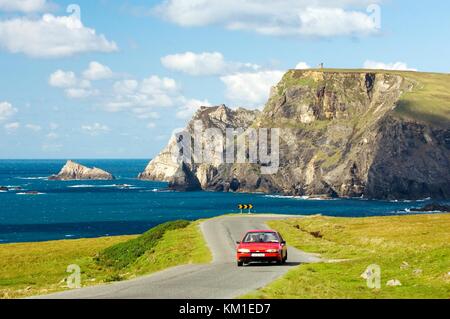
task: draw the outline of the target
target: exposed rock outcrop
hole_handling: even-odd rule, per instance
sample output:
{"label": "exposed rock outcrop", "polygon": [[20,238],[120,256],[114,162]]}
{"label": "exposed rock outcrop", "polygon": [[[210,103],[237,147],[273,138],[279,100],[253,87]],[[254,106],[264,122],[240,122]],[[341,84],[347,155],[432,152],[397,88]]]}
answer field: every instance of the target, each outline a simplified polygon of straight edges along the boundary
{"label": "exposed rock outcrop", "polygon": [[[207,188],[210,181],[218,174],[217,165],[211,164],[188,164],[177,161],[174,157],[179,151],[177,144],[177,137],[173,135],[168,144],[164,150],[148,164],[144,172],[137,177],[143,180],[165,181],[169,183],[169,187],[176,190],[189,191],[199,190],[203,188]],[[218,128],[224,135],[227,128],[248,128],[255,120],[260,111],[251,111],[240,108],[236,110],[232,110],[224,105],[213,107],[201,107],[197,112],[189,123],[185,130],[194,136],[196,124],[200,124],[204,128]]]}
{"label": "exposed rock outcrop", "polygon": [[[177,139],[173,137],[167,147],[148,166],[139,178],[172,182],[175,178],[180,189],[180,181],[206,190],[277,193],[292,195],[316,195],[386,199],[450,198],[450,108],[445,91],[440,95],[426,93],[432,85],[425,86],[419,81],[431,81],[450,87],[450,76],[404,72],[316,70],[290,70],[272,91],[269,101],[262,113],[242,110],[233,111],[224,106],[200,109],[186,128],[189,133],[194,133],[194,123],[200,120],[204,128],[217,128],[224,133],[226,127],[241,128],[248,133],[251,129],[268,128],[280,128],[279,157],[279,168],[274,174],[262,174],[263,163],[225,163],[220,159],[206,163],[192,162],[183,166],[172,157],[177,151]],[[434,113],[430,111],[436,102],[428,96],[443,96]],[[205,144],[216,143],[201,137],[193,136],[192,140]],[[215,147],[225,147],[217,142]]]}
{"label": "exposed rock outcrop", "polygon": [[49,177],[49,180],[60,180],[64,181],[73,180],[113,180],[115,176],[101,169],[97,168],[89,168],[85,166],[79,164],[70,160],[69,160],[57,175],[53,175]]}
{"label": "exposed rock outcrop", "polygon": [[411,211],[416,212],[450,212],[450,205],[441,205],[437,203],[430,203],[432,204],[428,204],[423,207],[419,208],[412,208]]}

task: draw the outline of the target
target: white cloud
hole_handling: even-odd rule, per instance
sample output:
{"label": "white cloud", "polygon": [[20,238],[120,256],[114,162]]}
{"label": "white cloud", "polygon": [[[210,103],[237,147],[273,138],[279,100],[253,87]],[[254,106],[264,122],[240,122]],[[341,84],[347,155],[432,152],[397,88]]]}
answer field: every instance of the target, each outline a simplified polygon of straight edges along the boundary
{"label": "white cloud", "polygon": [[161,58],[161,62],[165,68],[186,73],[190,75],[196,76],[219,75],[245,70],[256,70],[260,68],[258,65],[247,63],[243,63],[227,61],[224,58],[223,54],[219,52],[204,52],[200,53],[188,52],[164,56]]}
{"label": "white cloud", "polygon": [[7,119],[14,115],[16,112],[17,114],[17,109],[13,107],[11,103],[4,101],[5,102],[0,102],[0,121],[6,120]]}
{"label": "white cloud", "polygon": [[124,95],[133,94],[138,89],[139,83],[138,81],[131,79],[127,79],[125,80],[119,81],[115,83],[113,87],[115,92],[119,95]]}
{"label": "white cloud", "polygon": [[299,62],[295,67],[295,69],[308,69],[311,67],[305,62]]}
{"label": "white cloud", "polygon": [[407,64],[404,62],[387,63],[374,61],[370,60],[366,60],[363,67],[366,69],[378,69],[389,70],[410,71],[417,71],[417,69],[411,68],[409,68]]}
{"label": "white cloud", "polygon": [[156,127],[156,124],[153,122],[151,122],[147,124],[147,128],[152,129]]}
{"label": "white cloud", "polygon": [[[75,72],[69,71],[58,70],[50,75],[48,83],[52,86],[63,89],[67,97],[72,98],[86,98],[96,96],[95,103],[101,106],[105,111],[112,112],[127,112],[142,120],[154,120],[159,118],[159,114],[155,110],[158,108],[175,107],[179,107],[177,116],[182,117],[194,111],[197,106],[195,102],[205,105],[210,105],[207,101],[190,100],[182,94],[180,85],[172,78],[153,75],[141,80],[131,79],[125,79],[112,83],[110,87],[106,87],[101,90],[97,89],[90,80],[102,78],[97,76],[98,72],[93,72],[95,75],[85,70],[81,79]],[[87,70],[99,69],[98,65],[93,66],[92,62]],[[90,129],[87,125],[85,131]]]}
{"label": "white cloud", "polygon": [[50,131],[51,130],[56,130],[58,129],[60,125],[56,123],[52,122],[49,124]]}
{"label": "white cloud", "polygon": [[300,14],[301,27],[298,31],[301,35],[309,36],[330,37],[338,35],[356,35],[354,34],[367,35],[376,32],[378,27],[377,25],[377,21],[365,13],[353,11],[346,11],[340,8],[317,8],[309,7]]}
{"label": "white cloud", "polygon": [[80,19],[76,15],[68,16],[55,16],[51,14],[44,14],[42,18],[36,19],[25,17],[16,18],[0,21],[0,46],[12,53],[22,53],[28,56],[42,58],[42,57],[51,58],[71,56],[75,54],[89,52],[110,52],[117,51],[117,46],[114,42],[107,40],[105,36],[101,34],[97,34],[95,30],[84,26]]}
{"label": "white cloud", "polygon": [[102,133],[105,133],[110,131],[109,127],[103,124],[97,123],[95,123],[91,125],[82,125],[81,130],[85,133],[90,134],[88,135],[94,136],[98,135]]}
{"label": "white cloud", "polygon": [[108,79],[112,77],[113,73],[111,69],[107,66],[101,64],[101,63],[95,61],[91,61],[88,68],[83,73],[83,77],[86,79],[94,81],[99,80]]}
{"label": "white cloud", "polygon": [[35,132],[38,132],[42,130],[42,127],[38,125],[32,124],[26,124],[25,126],[26,128]]}
{"label": "white cloud", "polygon": [[70,72],[67,72],[62,70],[58,70],[56,71],[50,75],[49,80],[49,84],[54,87],[61,88],[68,88],[73,87],[78,85],[78,80],[74,72],[68,71]]}
{"label": "white cloud", "polygon": [[182,97],[177,82],[173,79],[153,75],[140,81],[134,80],[125,80],[116,82],[113,86],[114,90],[114,94],[104,105],[107,111],[116,112],[125,110],[129,110],[140,115],[141,117],[145,117],[149,113],[153,112],[153,108],[158,107],[170,107],[176,105]]}
{"label": "white cloud", "polygon": [[46,138],[51,139],[58,139],[59,137],[59,135],[58,134],[54,132],[51,132],[47,134],[46,137]]}
{"label": "white cloud", "polygon": [[211,106],[211,105],[208,100],[203,100],[203,101],[195,99],[191,99],[186,101],[184,105],[179,108],[178,109],[176,115],[177,118],[183,119],[187,119],[191,117],[201,106]]}
{"label": "white cloud", "polygon": [[226,95],[228,99],[237,105],[248,107],[262,107],[269,97],[271,88],[280,81],[285,72],[276,70],[272,70],[270,71],[263,71],[251,73],[238,73],[221,77],[222,82],[226,85]]}
{"label": "white cloud", "polygon": [[93,89],[79,88],[69,88],[65,90],[65,92],[66,96],[73,99],[81,99],[85,98],[99,94],[98,90]]}
{"label": "white cloud", "polygon": [[8,132],[8,133],[12,133],[18,129],[20,128],[20,123],[18,122],[14,122],[10,123],[4,125],[5,130],[9,131]]}
{"label": "white cloud", "polygon": [[185,52],[187,53],[168,55],[160,59],[162,63],[166,68],[187,73],[191,75],[216,75],[222,73],[226,66],[223,55],[218,52],[211,52],[213,53],[206,52],[198,54],[191,52]]}
{"label": "white cloud", "polygon": [[256,0],[198,0],[194,1],[186,0],[167,0],[155,8],[155,12],[168,20],[181,26],[188,27],[218,25],[233,30],[247,30],[266,35],[283,36],[287,35],[318,36],[325,37],[343,35],[367,35],[378,31],[378,12],[366,12],[367,5],[382,2],[378,0],[317,0],[312,2],[308,0],[279,0],[269,6],[266,1]]}
{"label": "white cloud", "polygon": [[44,11],[49,5],[46,0],[0,0],[0,11],[8,11],[23,12],[27,13]]}
{"label": "white cloud", "polygon": [[140,119],[151,119],[155,120],[160,118],[160,117],[159,113],[150,111],[146,108],[135,108],[131,111]]}
{"label": "white cloud", "polygon": [[49,83],[51,86],[64,89],[66,96],[70,98],[79,99],[84,98],[98,94],[98,90],[92,88],[90,80],[83,79],[79,79],[74,72],[70,71],[57,70],[49,76]]}

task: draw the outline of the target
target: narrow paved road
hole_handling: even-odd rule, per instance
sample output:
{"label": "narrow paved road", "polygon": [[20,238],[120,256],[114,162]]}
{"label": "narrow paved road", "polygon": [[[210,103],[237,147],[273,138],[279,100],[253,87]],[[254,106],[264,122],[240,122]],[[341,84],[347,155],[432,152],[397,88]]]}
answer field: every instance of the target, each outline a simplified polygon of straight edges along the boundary
{"label": "narrow paved road", "polygon": [[288,262],[284,265],[270,265],[258,264],[237,268],[235,260],[235,242],[241,239],[247,230],[254,229],[268,229],[266,222],[275,219],[287,218],[284,216],[228,216],[208,220],[201,225],[205,238],[213,254],[213,263],[204,265],[185,265],[172,268],[150,275],[127,281],[90,287],[44,296],[37,298],[76,299],[125,299],[129,298],[142,299],[170,299],[174,298],[189,299],[201,299],[234,298],[266,285],[287,272],[291,268],[303,263],[308,263],[321,261],[316,257],[302,252],[292,247],[288,247]]}

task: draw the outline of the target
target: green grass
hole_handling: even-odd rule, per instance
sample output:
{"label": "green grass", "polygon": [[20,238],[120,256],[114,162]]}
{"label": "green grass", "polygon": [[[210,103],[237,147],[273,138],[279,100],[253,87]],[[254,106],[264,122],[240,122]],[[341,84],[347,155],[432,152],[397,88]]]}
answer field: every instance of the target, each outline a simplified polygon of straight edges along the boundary
{"label": "green grass", "polygon": [[404,94],[401,98],[395,111],[397,115],[407,119],[413,119],[427,122],[444,127],[448,127],[450,120],[450,74],[416,73],[407,73],[406,78],[411,79],[417,83],[412,91]]}
{"label": "green grass", "polygon": [[[70,275],[66,271],[68,265],[75,264],[80,265],[82,277],[82,286],[87,286],[132,278],[141,275],[147,274],[170,267],[191,263],[207,263],[212,259],[199,227],[199,222],[174,222],[176,223],[157,226],[155,231],[150,231],[140,236],[129,236],[107,237],[91,239],[70,240],[35,243],[10,244],[0,245],[0,298],[16,298],[49,293],[68,289],[65,280]],[[116,258],[118,253],[123,253],[127,258]],[[117,262],[123,266],[119,270]]]}
{"label": "green grass", "polygon": [[157,226],[136,238],[107,248],[101,252],[96,258],[96,262],[100,265],[117,269],[121,269],[128,266],[136,261],[140,257],[150,250],[153,249],[162,238],[167,231],[185,228],[189,225],[189,221],[180,221],[168,222]]}
{"label": "green grass", "polygon": [[[450,298],[450,215],[429,215],[365,218],[360,219],[348,218],[313,217],[268,222],[270,226],[280,231],[290,244],[305,251],[319,254],[324,258],[335,262],[303,265],[292,270],[285,276],[266,287],[243,297],[246,298],[445,298]],[[381,268],[381,289],[369,289],[361,275],[370,264],[378,264]],[[398,279],[403,285],[398,287],[387,287],[386,282],[392,279]],[[319,231],[323,238],[316,238],[310,234]]]}

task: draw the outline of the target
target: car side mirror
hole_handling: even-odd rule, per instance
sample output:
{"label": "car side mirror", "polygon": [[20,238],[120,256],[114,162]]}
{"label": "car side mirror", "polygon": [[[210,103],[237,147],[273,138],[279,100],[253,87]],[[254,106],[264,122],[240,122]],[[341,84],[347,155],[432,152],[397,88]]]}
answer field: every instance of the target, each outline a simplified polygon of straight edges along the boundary
{"label": "car side mirror", "polygon": [[282,241],[281,244],[281,245],[285,246],[283,245],[286,245],[286,241]]}
{"label": "car side mirror", "polygon": [[238,244],[242,243],[240,241],[236,241],[236,244],[240,245]]}

